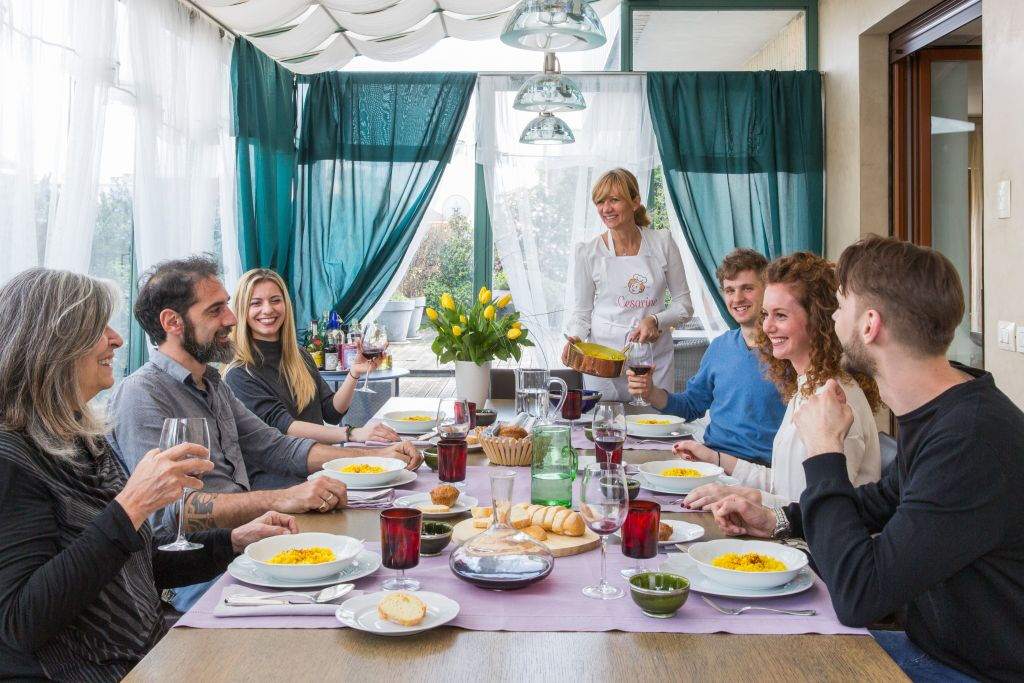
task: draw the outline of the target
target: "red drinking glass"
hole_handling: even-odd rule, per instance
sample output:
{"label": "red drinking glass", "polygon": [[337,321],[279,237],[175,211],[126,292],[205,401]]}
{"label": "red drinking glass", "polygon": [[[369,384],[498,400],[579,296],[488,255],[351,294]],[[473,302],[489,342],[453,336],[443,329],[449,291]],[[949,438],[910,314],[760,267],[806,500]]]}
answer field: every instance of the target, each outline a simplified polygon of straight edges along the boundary
{"label": "red drinking glass", "polygon": [[476,414],[477,406],[475,402],[466,402],[469,410],[470,418],[470,430],[476,429],[477,424],[477,419]]}
{"label": "red drinking glass", "polygon": [[562,406],[561,413],[562,418],[566,420],[573,421],[579,419],[582,414],[583,395],[581,390],[571,389],[567,391],[565,400]]}
{"label": "red drinking glass", "polygon": [[440,481],[450,483],[462,482],[466,479],[467,443],[465,439],[442,439],[438,445],[438,476]]}
{"label": "red drinking glass", "polygon": [[420,510],[408,508],[390,508],[380,512],[382,564],[387,568],[398,570],[399,575],[383,582],[382,586],[383,590],[403,590],[414,591],[419,589],[420,581],[405,576],[404,571],[419,564],[422,515]]}
{"label": "red drinking glass", "polygon": [[660,516],[660,505],[654,502],[643,500],[630,501],[627,516],[621,530],[623,555],[637,560],[635,568],[622,570],[622,576],[628,577],[644,571],[639,560],[657,557]]}

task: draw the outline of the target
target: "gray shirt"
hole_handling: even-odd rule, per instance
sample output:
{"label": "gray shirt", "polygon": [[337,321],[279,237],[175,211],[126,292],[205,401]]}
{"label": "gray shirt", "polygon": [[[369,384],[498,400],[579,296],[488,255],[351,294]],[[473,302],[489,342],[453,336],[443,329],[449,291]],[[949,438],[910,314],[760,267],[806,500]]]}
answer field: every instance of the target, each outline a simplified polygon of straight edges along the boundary
{"label": "gray shirt", "polygon": [[[218,371],[208,365],[203,378],[204,390],[198,388],[188,370],[158,350],[150,350],[150,361],[121,382],[113,391],[109,405],[113,428],[108,438],[111,447],[131,471],[148,451],[158,446],[164,418],[170,417],[206,417],[209,425],[211,458],[215,468],[204,475],[204,492],[245,492],[251,489],[247,466],[291,478],[296,484],[308,476],[307,456],[315,441],[287,436],[264,422],[245,407],[222,381]],[[176,530],[176,510],[171,506],[157,514],[154,525]]]}

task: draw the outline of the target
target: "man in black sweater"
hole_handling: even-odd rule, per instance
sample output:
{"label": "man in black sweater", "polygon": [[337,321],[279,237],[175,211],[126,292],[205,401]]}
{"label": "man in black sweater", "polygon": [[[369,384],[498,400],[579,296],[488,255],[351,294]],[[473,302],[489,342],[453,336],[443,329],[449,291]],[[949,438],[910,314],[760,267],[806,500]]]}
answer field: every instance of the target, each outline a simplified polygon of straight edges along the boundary
{"label": "man in black sweater", "polygon": [[866,626],[906,606],[906,633],[881,633],[878,640],[914,680],[970,680],[962,674],[985,680],[1024,680],[1024,496],[1024,414],[996,387],[991,374],[948,362],[945,355],[965,308],[961,285],[955,267],[940,253],[891,239],[871,237],[848,248],[839,259],[840,307],[834,316],[847,370],[870,373],[899,422],[897,463],[879,483],[854,488],[847,479],[842,443],[853,417],[840,387],[831,381],[827,390],[809,399],[794,418],[809,455],[804,462],[807,486],[799,501],[778,512],[733,495],[714,505],[715,519],[726,533],[782,538],[791,533],[807,539],[818,572],[828,587],[839,619],[847,625]]}

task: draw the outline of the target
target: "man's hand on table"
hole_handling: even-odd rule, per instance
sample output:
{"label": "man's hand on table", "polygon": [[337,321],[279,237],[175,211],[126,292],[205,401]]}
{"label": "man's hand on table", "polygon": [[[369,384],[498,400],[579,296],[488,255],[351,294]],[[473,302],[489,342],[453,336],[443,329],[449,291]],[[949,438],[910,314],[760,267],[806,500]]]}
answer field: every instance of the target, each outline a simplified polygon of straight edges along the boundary
{"label": "man's hand on table", "polygon": [[718,526],[725,534],[734,536],[741,535],[748,535],[765,538],[771,538],[776,526],[777,520],[775,513],[770,509],[739,495],[732,495],[710,505],[710,509]]}
{"label": "man's hand on table", "polygon": [[292,516],[273,511],[268,511],[250,522],[231,530],[231,539],[233,551],[237,554],[242,552],[248,545],[259,540],[272,536],[298,533],[298,525]]}
{"label": "man's hand on table", "polygon": [[380,457],[388,457],[403,460],[406,464],[405,469],[413,471],[419,468],[423,461],[423,456],[419,449],[409,442],[405,441],[400,441],[394,445],[381,450]]}
{"label": "man's hand on table", "polygon": [[272,508],[285,513],[296,514],[306,512],[326,512],[344,507],[347,503],[347,488],[344,483],[329,476],[320,476],[309,481],[278,491]]}

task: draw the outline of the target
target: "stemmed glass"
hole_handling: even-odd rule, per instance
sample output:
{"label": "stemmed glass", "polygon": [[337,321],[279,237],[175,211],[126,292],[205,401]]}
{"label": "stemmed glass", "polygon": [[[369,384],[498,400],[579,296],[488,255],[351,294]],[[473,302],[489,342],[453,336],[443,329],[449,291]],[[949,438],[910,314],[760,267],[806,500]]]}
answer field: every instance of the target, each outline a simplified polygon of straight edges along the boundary
{"label": "stemmed glass", "polygon": [[621,464],[622,456],[622,450],[626,434],[626,422],[624,404],[617,402],[608,402],[602,401],[595,407],[592,427],[595,444],[596,459],[598,463],[608,462]]}
{"label": "stemmed glass", "polygon": [[437,431],[441,438],[438,444],[438,476],[440,481],[463,487],[466,474],[467,446],[466,438],[470,430],[472,412],[467,401],[463,399],[440,400],[437,417]]}
{"label": "stemmed glass", "polygon": [[[627,360],[630,370],[637,375],[645,375],[649,373],[653,366],[653,353],[651,344],[647,342],[633,342],[629,345],[627,353],[628,355]],[[639,396],[635,396],[629,405],[646,407],[652,405]]]}
{"label": "stemmed glass", "polygon": [[588,527],[600,536],[601,548],[601,579],[597,584],[583,588],[582,593],[590,598],[606,600],[621,598],[624,594],[623,590],[608,583],[606,579],[606,537],[617,530],[622,526],[628,511],[628,492],[623,465],[614,463],[596,463],[588,466],[584,473],[581,485],[580,500],[580,512]]}
{"label": "stemmed glass", "polygon": [[621,531],[623,555],[636,560],[635,567],[621,570],[621,575],[627,578],[644,571],[640,561],[657,557],[660,519],[660,505],[655,502],[644,500],[629,501],[627,515]]}
{"label": "stemmed glass", "polygon": [[[162,452],[182,443],[193,443],[209,449],[210,445],[210,437],[206,418],[192,417],[194,418],[164,418],[159,447]],[[203,545],[186,539],[184,535],[185,501],[192,489],[185,488],[182,495],[179,508],[177,537],[175,541],[158,547],[161,551],[182,551],[200,549]],[[200,477],[201,473],[192,472],[191,476]],[[196,456],[189,454],[185,458],[195,458]]]}
{"label": "stemmed glass", "polygon": [[[362,356],[371,362],[382,356],[387,347],[388,343],[386,328],[375,321],[371,321],[363,330],[362,343]],[[373,390],[369,389],[367,385],[368,384],[370,372],[367,372],[362,387],[357,388],[357,391],[369,393],[378,393]]]}
{"label": "stemmed glass", "polygon": [[422,515],[420,510],[409,508],[389,508],[380,512],[382,564],[387,568],[399,571],[398,575],[384,581],[381,587],[385,591],[398,590],[417,591],[420,587],[420,583],[417,579],[406,577],[404,571],[415,567],[419,564]]}

